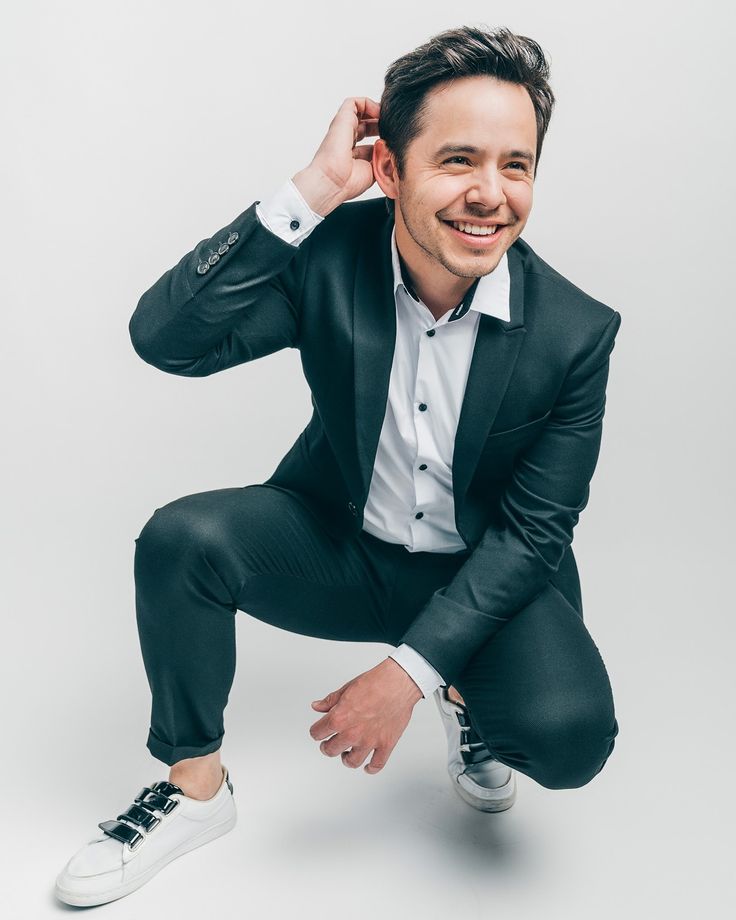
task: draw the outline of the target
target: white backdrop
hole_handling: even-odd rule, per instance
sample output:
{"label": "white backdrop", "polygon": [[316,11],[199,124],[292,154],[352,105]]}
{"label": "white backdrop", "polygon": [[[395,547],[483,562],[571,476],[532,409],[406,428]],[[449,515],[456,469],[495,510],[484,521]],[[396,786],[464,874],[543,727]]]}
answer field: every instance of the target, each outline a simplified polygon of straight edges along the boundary
{"label": "white backdrop", "polygon": [[690,9],[663,2],[620,2],[600,9],[581,2],[366,3],[98,2],[24,2],[2,13],[2,264],[3,507],[2,554],[3,834],[0,839],[1,897],[14,916],[41,918],[60,911],[51,893],[54,876],[74,850],[131,802],[140,786],[169,774],[145,749],[150,699],[135,626],[132,566],[135,538],[155,508],[184,494],[264,481],[309,418],[311,402],[295,350],[201,379],[176,378],[142,363],[131,346],[126,327],[140,295],[185,253],[307,164],[346,95],[380,96],[388,63],[442,29],[465,24],[503,25],[539,41],[549,57],[557,103],[540,162],[533,211],[522,237],[561,274],[623,315],[613,355],[601,457],[575,538],[587,623],[609,671],[621,731],[602,774],[581,790],[551,791],[521,775],[515,808],[495,817],[473,812],[453,795],[445,772],[445,737],[432,701],[421,703],[385,770],[373,777],[323,756],[307,729],[316,718],[308,703],[386,657],[388,647],[321,641],[276,630],[241,613],[238,620],[238,671],[227,712],[223,761],[231,770],[241,820],[233,833],[174,862],[142,890],[108,907],[111,916],[158,917],[164,905],[183,918],[203,915],[218,894],[218,916],[390,918],[471,915],[509,918],[616,918],[635,904],[638,916],[725,916],[733,858],[734,604],[727,586],[733,555],[734,492],[732,223],[734,133],[727,56],[735,40],[732,6],[707,0]]}

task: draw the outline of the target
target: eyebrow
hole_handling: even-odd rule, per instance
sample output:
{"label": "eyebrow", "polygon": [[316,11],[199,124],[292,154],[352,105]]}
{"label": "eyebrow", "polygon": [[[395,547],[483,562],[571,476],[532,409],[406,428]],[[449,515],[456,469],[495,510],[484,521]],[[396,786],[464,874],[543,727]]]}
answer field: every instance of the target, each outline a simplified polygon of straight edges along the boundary
{"label": "eyebrow", "polygon": [[[440,147],[436,152],[435,156],[439,158],[448,154],[467,153],[474,155],[482,154],[482,150],[475,146],[464,144],[454,144],[448,143]],[[506,152],[505,156],[513,158],[526,160],[530,166],[534,164],[535,158],[531,151],[514,149]]]}

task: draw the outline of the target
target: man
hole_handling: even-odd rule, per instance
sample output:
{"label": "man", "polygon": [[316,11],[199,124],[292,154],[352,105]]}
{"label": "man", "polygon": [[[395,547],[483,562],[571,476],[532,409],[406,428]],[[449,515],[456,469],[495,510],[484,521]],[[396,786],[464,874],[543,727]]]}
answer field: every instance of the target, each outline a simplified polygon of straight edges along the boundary
{"label": "man", "polygon": [[[308,729],[324,754],[371,774],[382,771],[419,701],[433,693],[447,734],[449,774],[459,795],[479,811],[502,811],[513,804],[517,769],[551,789],[580,787],[599,773],[612,750],[618,729],[606,667],[583,622],[579,580],[571,546],[573,528],[587,502],[600,444],[609,361],[621,315],[565,280],[523,241],[543,139],[554,103],[544,56],[536,42],[505,30],[462,28],[442,33],[389,67],[380,105],[367,97],[345,99],[310,165],[187,254],[142,296],[129,324],[133,345],[143,360],[168,373],[203,377],[289,347],[298,348],[315,409],[309,423],[267,482],[186,496],[156,510],[135,542],[136,619],[153,702],[147,748],[171,769],[75,854],[57,879],[57,896],[71,904],[95,904],[121,897],[143,884],[171,859],[228,831],[236,823],[232,783],[220,760],[224,711],[235,668],[235,614],[240,610],[287,630],[321,638],[386,642],[395,648],[382,662],[311,704],[320,717]],[[385,196],[354,201],[376,181]]]}

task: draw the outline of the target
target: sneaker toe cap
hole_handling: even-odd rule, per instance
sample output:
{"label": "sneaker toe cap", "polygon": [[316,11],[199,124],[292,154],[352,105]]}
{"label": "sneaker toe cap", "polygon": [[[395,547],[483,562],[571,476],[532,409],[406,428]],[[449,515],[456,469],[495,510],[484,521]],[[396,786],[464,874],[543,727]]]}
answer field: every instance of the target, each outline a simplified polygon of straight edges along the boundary
{"label": "sneaker toe cap", "polygon": [[124,844],[106,835],[100,838],[95,838],[79,849],[71,858],[66,866],[65,873],[71,877],[85,878],[122,870],[123,866],[122,849]]}

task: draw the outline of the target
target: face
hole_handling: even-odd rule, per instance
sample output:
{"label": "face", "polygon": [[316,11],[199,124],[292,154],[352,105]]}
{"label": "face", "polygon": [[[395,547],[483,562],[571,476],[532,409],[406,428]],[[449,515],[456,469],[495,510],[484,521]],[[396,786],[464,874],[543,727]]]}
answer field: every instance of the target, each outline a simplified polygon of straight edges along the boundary
{"label": "face", "polygon": [[[414,273],[447,287],[463,279],[472,279],[493,272],[503,255],[522,232],[532,207],[535,156],[537,136],[535,114],[531,99],[524,87],[487,76],[474,76],[436,87],[429,95],[424,131],[408,146],[404,177],[399,180],[391,164],[394,160],[383,143],[374,157],[375,176],[387,196],[395,199],[396,244]],[[477,236],[452,226],[449,221],[466,221],[475,226],[501,224],[493,235]]]}

